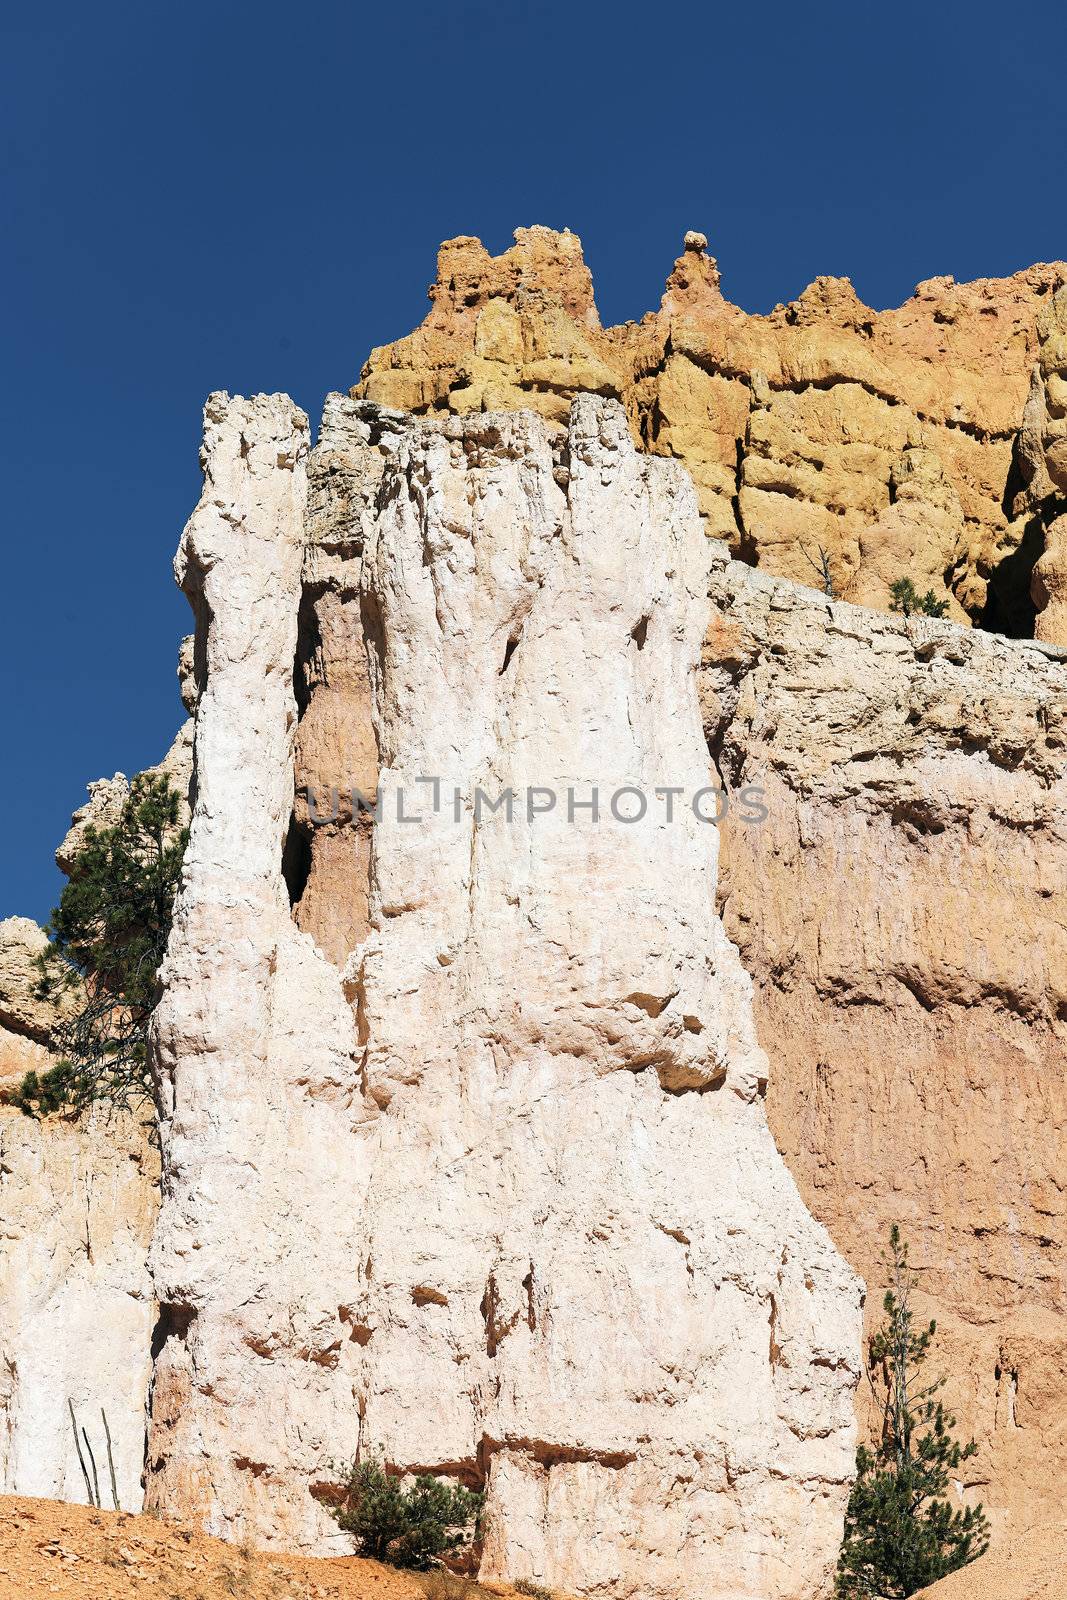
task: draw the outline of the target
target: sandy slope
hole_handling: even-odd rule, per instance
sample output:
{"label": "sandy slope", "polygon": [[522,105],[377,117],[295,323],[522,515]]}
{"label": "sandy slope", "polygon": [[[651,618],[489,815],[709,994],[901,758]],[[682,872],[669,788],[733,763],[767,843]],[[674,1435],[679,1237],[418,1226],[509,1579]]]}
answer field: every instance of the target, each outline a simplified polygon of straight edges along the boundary
{"label": "sandy slope", "polygon": [[504,1586],[481,1587],[447,1575],[410,1575],[355,1557],[317,1560],[244,1552],[204,1534],[150,1517],[103,1511],[53,1501],[0,1496],[0,1600],[32,1600],[55,1595],[63,1600],[284,1600],[478,1600],[484,1596],[511,1596],[515,1592]]}
{"label": "sandy slope", "polygon": [[1032,1529],[1003,1549],[994,1549],[971,1566],[949,1576],[917,1595],[914,1600],[1063,1600],[1067,1593],[1067,1531],[1062,1527]]}

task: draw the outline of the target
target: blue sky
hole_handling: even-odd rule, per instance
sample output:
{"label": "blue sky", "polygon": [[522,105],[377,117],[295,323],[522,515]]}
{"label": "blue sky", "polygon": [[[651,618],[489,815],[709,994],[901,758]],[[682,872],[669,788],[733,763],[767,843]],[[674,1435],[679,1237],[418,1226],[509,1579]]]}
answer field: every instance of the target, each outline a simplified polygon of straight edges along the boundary
{"label": "blue sky", "polygon": [[89,779],[147,765],[160,757],[181,719],[173,662],[190,615],[169,574],[174,547],[198,493],[199,412],[208,391],[288,390],[316,421],[324,393],[354,382],[367,351],[421,321],[439,239],[472,232],[499,251],[517,224],[568,226],[582,236],[605,322],[639,316],[655,305],[686,228],[707,232],[731,298],[753,311],[793,297],[818,273],[848,274],[871,305],[898,303],[927,275],[984,276],[1067,255],[1067,126],[1062,113],[1067,11],[1061,4],[746,5],[590,3],[318,4],[59,4],[7,9],[0,49],[2,368],[3,706],[5,711],[0,913],[46,917],[62,883],[51,855]]}

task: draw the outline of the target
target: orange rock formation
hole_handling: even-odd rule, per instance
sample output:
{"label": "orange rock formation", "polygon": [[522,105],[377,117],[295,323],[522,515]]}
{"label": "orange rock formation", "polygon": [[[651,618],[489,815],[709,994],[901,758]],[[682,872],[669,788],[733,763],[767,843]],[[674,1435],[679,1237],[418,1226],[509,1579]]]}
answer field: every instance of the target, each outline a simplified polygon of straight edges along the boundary
{"label": "orange rock formation", "polygon": [[537,227],[516,230],[514,247],[493,258],[477,239],[462,237],[442,244],[428,317],[413,334],[372,352],[352,393],[392,407],[421,412],[530,408],[562,424],[572,396],[583,389],[623,399],[635,440],[647,450],[683,460],[695,481],[706,528],[746,561],[806,584],[818,583],[824,551],[835,595],[885,609],[892,580],[903,575],[948,601],[951,616],[1019,635],[1033,632],[1030,574],[1042,547],[1032,536],[1028,508],[1014,503],[1024,484],[1016,446],[1040,342],[1038,317],[1067,277],[1067,263],[1039,264],[1006,279],[957,284],[950,278],[930,278],[899,308],[876,313],[861,302],[847,279],[819,277],[798,299],[763,316],[749,315],[726,300],[703,234],[691,232],[669,278],[659,311],[617,327],[602,328],[578,237]]}

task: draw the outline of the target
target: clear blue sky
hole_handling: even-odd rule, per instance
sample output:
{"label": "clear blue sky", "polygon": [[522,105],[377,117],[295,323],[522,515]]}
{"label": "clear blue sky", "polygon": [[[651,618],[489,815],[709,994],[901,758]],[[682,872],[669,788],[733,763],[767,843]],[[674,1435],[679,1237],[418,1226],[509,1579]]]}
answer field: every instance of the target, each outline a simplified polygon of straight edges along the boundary
{"label": "clear blue sky", "polygon": [[1067,253],[1067,9],[1061,3],[869,4],[557,3],[342,3],[57,3],[6,8],[0,52],[3,213],[2,295],[3,747],[0,913],[46,917],[61,885],[51,855],[89,779],[158,760],[181,719],[173,663],[190,615],[169,574],[179,532],[200,491],[197,457],[202,400],[211,389],[289,391],[316,421],[325,391],[350,385],[370,347],[406,332],[422,318],[439,239],[471,232],[499,251],[519,224],[568,226],[582,236],[606,322],[652,309],[687,227],[707,232],[729,296],[753,311],[793,297],[818,273],[847,274],[875,307],[900,302],[924,276],[1001,274]]}

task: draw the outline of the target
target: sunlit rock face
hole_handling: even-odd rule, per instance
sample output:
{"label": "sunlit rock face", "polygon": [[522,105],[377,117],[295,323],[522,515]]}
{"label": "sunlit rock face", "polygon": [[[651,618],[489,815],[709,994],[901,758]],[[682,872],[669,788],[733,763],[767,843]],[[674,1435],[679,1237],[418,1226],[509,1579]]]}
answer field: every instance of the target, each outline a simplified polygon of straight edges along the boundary
{"label": "sunlit rock face", "polygon": [[[110,1433],[116,1492],[124,1510],[140,1509],[150,1335],[154,1319],[146,1253],[156,1211],[158,1159],[150,1140],[147,1107],[126,1115],[97,1109],[73,1125],[57,1117],[40,1123],[0,1103],[0,1492],[89,1501],[69,1409],[89,1440],[79,1439],[90,1482],[108,1507],[113,1503],[107,1437]],[[45,932],[29,918],[13,917],[0,922],[0,1092],[15,1086],[27,1071],[46,1072],[54,1065],[53,1031],[67,1003],[40,994],[38,959],[48,942]]]}
{"label": "sunlit rock face", "polygon": [[[556,424],[565,424],[572,396],[584,391],[620,398],[636,444],[648,452],[682,461],[693,479],[705,529],[747,563],[808,585],[829,581],[837,597],[887,610],[892,582],[906,576],[948,605],[951,617],[1029,636],[1044,593],[1029,594],[1031,571],[1045,544],[1016,498],[1024,483],[1024,414],[1035,361],[1052,375],[1059,357],[1049,342],[1050,300],[1067,282],[1067,262],[1039,263],[1007,278],[958,284],[950,277],[928,278],[901,306],[879,311],[864,304],[847,278],[822,276],[765,315],[749,314],[726,297],[704,233],[688,232],[657,309],[621,325],[602,327],[578,237],[532,226],[517,229],[512,247],[495,257],[476,238],[461,237],[442,244],[427,317],[412,333],[371,351],[352,393],[383,404],[428,413],[532,409]],[[1049,392],[1049,415],[1063,418],[1062,375]]]}
{"label": "sunlit rock face", "polygon": [[1020,437],[1020,456],[1027,481],[1023,504],[1042,533],[1043,552],[1035,564],[1031,591],[1037,610],[1035,637],[1062,646],[1067,646],[1067,288],[1061,289],[1043,310],[1038,322],[1039,349]]}
{"label": "sunlit rock face", "polygon": [[[432,414],[527,406],[561,427],[576,389],[618,395],[640,449],[680,460],[693,477],[704,528],[728,544],[717,547],[701,686],[708,740],[727,786],[762,786],[768,816],[756,827],[729,813],[717,889],[724,923],[755,983],[757,1030],[770,1058],[768,1118],[807,1203],[870,1286],[868,1322],[878,1321],[884,1235],[896,1220],[910,1237],[962,1431],[979,1441],[960,1491],[1018,1529],[1053,1498],[1067,1458],[1067,1314],[1063,1177],[1067,1156],[1067,832],[1067,622],[1067,264],[1038,264],[1006,279],[927,279],[900,308],[872,311],[844,279],[820,278],[794,300],[760,317],[729,303],[702,234],[688,234],[658,310],[620,327],[602,327],[576,237],[533,227],[498,257],[469,237],[444,244],[425,322],[411,334],[371,352],[353,393]],[[892,583],[904,576],[947,607],[947,620],[886,615]]]}
{"label": "sunlit rock face", "polygon": [[[1063,654],[1067,268],[1057,263],[965,286],[933,278],[897,311],[871,312],[843,279],[820,279],[790,304],[755,318],[726,301],[703,235],[688,234],[658,313],[603,329],[577,238],[533,228],[498,258],[470,238],[446,244],[426,323],[368,359],[353,398],[329,396],[317,445],[287,397],[211,398],[205,415],[205,487],[177,563],[198,623],[181,656],[188,723],[159,769],[196,797],[193,835],[153,1046],[162,1115],[163,1205],[148,1273],[159,1161],[142,1120],[37,1125],[0,1107],[0,1472],[8,1488],[85,1499],[66,1400],[99,1447],[107,1409],[122,1504],[191,1512],[230,1538],[324,1550],[345,1548],[324,1506],[337,1461],[364,1447],[487,1487],[483,1571],[618,1596],[814,1595],[831,1565],[852,1454],[850,1403],[858,1362],[857,1285],[803,1205],[871,1286],[868,1322],[878,1318],[882,1240],[894,1220],[909,1238],[961,1432],[980,1444],[953,1492],[990,1507],[996,1537],[1059,1517],[1067,1391],[1064,1280],[1067,660]],[[50,1022],[33,990],[42,931],[18,917],[0,925],[0,1081],[51,1063]],[[121,774],[94,785],[58,855],[71,871],[88,827],[114,821],[129,788]],[[714,768],[731,793],[760,790],[760,821],[733,804],[717,835],[691,808]],[[948,621],[884,614],[900,575],[946,603]],[[957,625],[977,621],[1038,637],[1013,642]]]}
{"label": "sunlit rock face", "polygon": [[[1067,1463],[1067,1243],[1063,1201],[1067,1129],[1067,652],[1037,641],[1011,641],[934,618],[879,615],[754,572],[719,551],[712,580],[713,611],[700,678],[706,730],[725,784],[760,789],[767,815],[753,827],[731,810],[723,829],[718,891],[722,916],[754,981],[757,1028],[771,1055],[767,1107],[771,1128],[808,1205],[868,1284],[868,1328],[881,1322],[882,1257],[891,1224],[899,1224],[920,1274],[916,1314],[937,1319],[936,1364],[948,1377],[947,1402],[979,1452],[959,1468],[957,1493],[987,1505],[997,1537],[1061,1519],[1059,1486]],[[876,1391],[864,1381],[858,1391],[864,1429],[878,1427]]]}
{"label": "sunlit rock face", "polygon": [[204,493],[183,537],[176,570],[197,614],[196,804],[155,1027],[153,1055],[160,1089],[164,1189],[151,1262],[159,1307],[147,1463],[149,1505],[199,1514],[211,1531],[309,1546],[328,1522],[310,1494],[315,1469],[358,1437],[358,1401],[338,1370],[344,1300],[352,1267],[365,1151],[353,1021],[336,970],[293,923],[280,862],[292,801],[293,686],[306,500],[307,421],[285,396],[238,400],[215,395],[205,408]]}
{"label": "sunlit rock face", "polygon": [[[161,1308],[148,1458],[150,1502],[199,1512],[215,1531],[328,1548],[331,1523],[312,1492],[356,1446],[380,1448],[394,1465],[455,1473],[488,1491],[482,1572],[623,1596],[799,1596],[819,1593],[834,1559],[854,1445],[851,1398],[859,1363],[859,1283],[801,1204],[762,1112],[767,1060],[754,1035],[750,983],[714,911],[715,832],[690,803],[711,781],[694,676],[708,620],[709,554],[690,481],[678,466],[636,454],[620,406],[580,398],[562,438],[532,414],[417,420],[334,399],[308,472],[305,419],[280,397],[249,402],[214,396],[207,409],[205,493],[183,539],[179,571],[198,611],[197,807],[155,1041],[164,1097],[164,1196],[153,1261]],[[326,771],[329,683],[337,687],[337,785],[376,769],[382,804],[361,887],[351,861],[344,874],[366,911],[324,918],[324,954],[303,899],[314,881],[318,792],[292,770],[297,696],[319,731],[303,745]],[[342,671],[346,639],[367,664]],[[678,789],[671,811],[655,789]]]}

